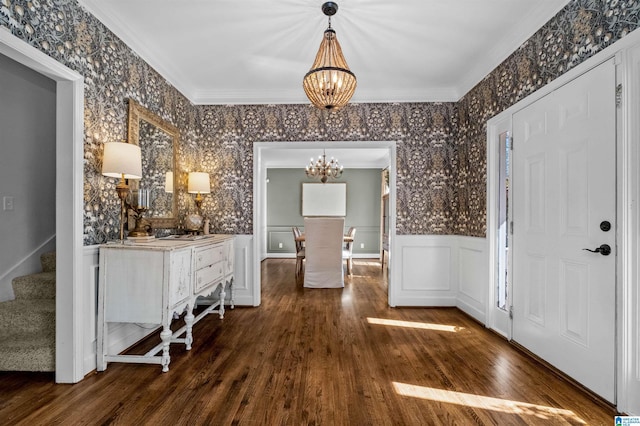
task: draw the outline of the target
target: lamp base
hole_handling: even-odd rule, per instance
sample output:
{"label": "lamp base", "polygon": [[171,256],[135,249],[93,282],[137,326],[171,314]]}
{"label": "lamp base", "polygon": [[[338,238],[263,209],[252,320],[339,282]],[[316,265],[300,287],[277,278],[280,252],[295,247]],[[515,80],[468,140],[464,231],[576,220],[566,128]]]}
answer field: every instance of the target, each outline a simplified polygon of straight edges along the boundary
{"label": "lamp base", "polygon": [[131,231],[128,234],[129,237],[145,237],[150,236],[149,232],[147,230],[143,229],[135,229]]}
{"label": "lamp base", "polygon": [[197,214],[190,214],[186,216],[184,221],[185,229],[190,232],[196,232],[200,230],[203,224],[203,218],[201,215]]}

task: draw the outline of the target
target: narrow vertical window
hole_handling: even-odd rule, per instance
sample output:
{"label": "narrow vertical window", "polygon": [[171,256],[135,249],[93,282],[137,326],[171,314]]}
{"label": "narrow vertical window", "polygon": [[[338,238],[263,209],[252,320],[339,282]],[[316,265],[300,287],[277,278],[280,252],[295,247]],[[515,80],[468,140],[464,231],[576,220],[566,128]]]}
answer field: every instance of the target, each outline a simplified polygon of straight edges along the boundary
{"label": "narrow vertical window", "polygon": [[509,198],[510,164],[510,152],[511,138],[509,132],[505,132],[499,135],[499,168],[498,191],[499,195],[498,204],[498,266],[498,274],[496,298],[496,303],[497,307],[503,310],[507,311],[508,289],[508,275],[509,227],[510,219],[508,202]]}

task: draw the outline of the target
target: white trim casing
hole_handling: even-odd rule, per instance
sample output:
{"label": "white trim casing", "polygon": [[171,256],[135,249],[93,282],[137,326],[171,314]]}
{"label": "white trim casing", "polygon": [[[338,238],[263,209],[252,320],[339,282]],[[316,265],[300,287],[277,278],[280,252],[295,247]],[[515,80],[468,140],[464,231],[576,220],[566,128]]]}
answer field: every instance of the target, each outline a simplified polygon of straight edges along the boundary
{"label": "white trim casing", "polygon": [[618,277],[619,283],[617,293],[618,307],[617,318],[618,358],[618,376],[617,403],[619,411],[640,416],[640,313],[638,309],[640,302],[640,211],[638,204],[640,197],[640,148],[637,142],[640,138],[640,81],[640,37],[635,37],[637,44],[620,53],[618,57],[622,66],[618,67],[618,83],[622,83],[621,105],[619,109],[618,146],[618,223],[622,225],[618,229],[617,239],[618,259]]}
{"label": "white trim casing", "polygon": [[84,80],[82,76],[11,34],[6,28],[2,27],[0,31],[0,53],[52,79],[57,82],[56,119],[56,249],[57,253],[56,270],[56,383],[72,383],[80,381],[83,377],[82,358],[82,310],[81,306],[82,282],[83,182],[84,110]]}

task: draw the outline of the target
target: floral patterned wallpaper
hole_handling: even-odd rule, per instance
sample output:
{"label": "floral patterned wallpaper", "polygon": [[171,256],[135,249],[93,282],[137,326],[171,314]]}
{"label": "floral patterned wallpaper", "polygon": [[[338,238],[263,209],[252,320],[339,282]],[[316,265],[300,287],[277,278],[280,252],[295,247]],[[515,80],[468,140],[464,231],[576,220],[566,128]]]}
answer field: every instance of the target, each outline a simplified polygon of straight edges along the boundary
{"label": "floral patterned wallpaper", "polygon": [[[203,208],[211,219],[216,232],[252,233],[252,161],[253,141],[397,141],[397,231],[403,234],[451,234],[455,232],[455,213],[456,209],[455,184],[456,169],[455,134],[457,116],[455,103],[431,104],[396,104],[351,104],[337,112],[328,113],[308,105],[246,106],[202,106],[199,111],[204,138],[200,147],[185,147],[183,155],[190,162],[200,162],[200,168],[212,174],[213,187],[211,197],[206,198]],[[197,159],[202,149],[206,153],[203,158]]]}
{"label": "floral patterned wallpaper", "polygon": [[459,172],[457,179],[458,208],[455,233],[463,235],[486,236],[486,121],[626,35],[638,27],[640,22],[640,0],[574,0],[569,4],[469,92],[457,103],[459,118],[457,145]]}
{"label": "floral patterned wallpaper", "polygon": [[179,208],[182,216],[192,209],[192,201],[184,192],[185,183],[179,174],[195,170],[209,171],[212,176],[212,195],[206,198],[203,208],[212,221],[212,232],[252,234],[252,144],[256,141],[359,141],[394,140],[398,141],[397,176],[397,233],[402,234],[452,234],[484,236],[486,232],[486,169],[485,148],[486,120],[503,110],[638,27],[640,10],[640,0],[574,0],[457,103],[352,104],[337,112],[327,113],[305,105],[195,106],[74,0],[0,0],[0,25],[12,33],[85,77],[85,129],[84,242],[87,246],[117,237],[119,204],[114,188],[115,182],[100,175],[103,142],[126,139],[127,98],[133,98],[180,129],[178,184]]}

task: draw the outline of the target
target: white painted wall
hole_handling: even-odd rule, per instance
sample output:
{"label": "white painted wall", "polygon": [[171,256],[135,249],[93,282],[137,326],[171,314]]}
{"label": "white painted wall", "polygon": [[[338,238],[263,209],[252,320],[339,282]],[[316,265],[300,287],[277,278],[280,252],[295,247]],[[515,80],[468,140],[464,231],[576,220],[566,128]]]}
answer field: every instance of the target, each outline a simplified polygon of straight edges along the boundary
{"label": "white painted wall", "polygon": [[[13,299],[11,281],[14,277],[41,271],[39,256],[42,252],[55,250],[55,229],[56,127],[56,82],[5,56],[0,53],[0,149],[3,153],[0,157],[0,301]],[[3,197],[13,197],[14,210],[4,210]]]}

